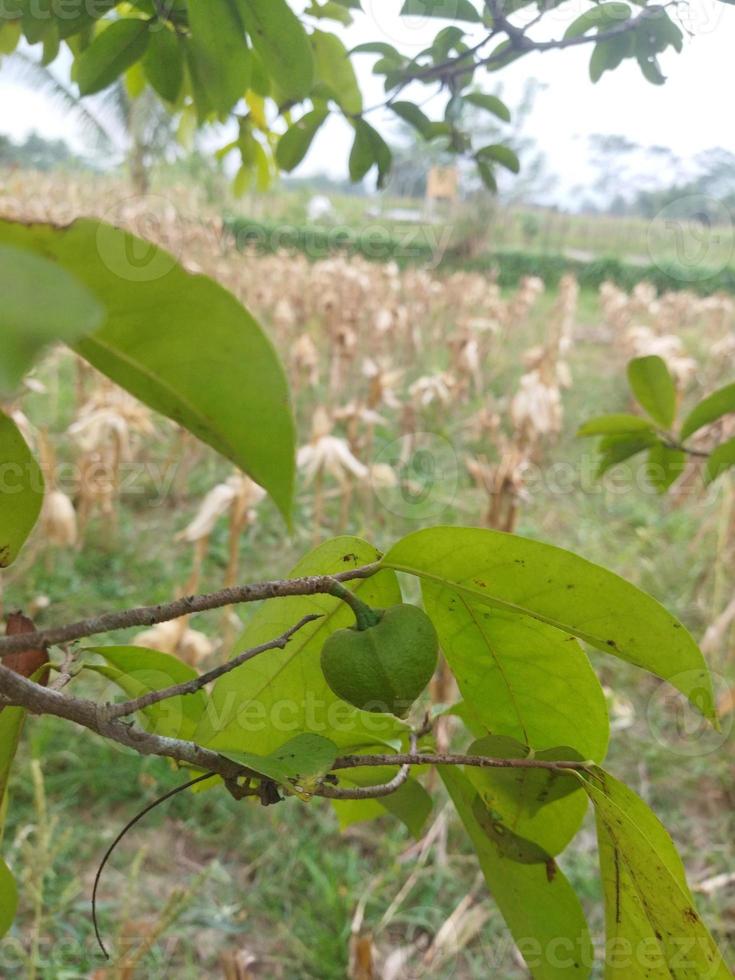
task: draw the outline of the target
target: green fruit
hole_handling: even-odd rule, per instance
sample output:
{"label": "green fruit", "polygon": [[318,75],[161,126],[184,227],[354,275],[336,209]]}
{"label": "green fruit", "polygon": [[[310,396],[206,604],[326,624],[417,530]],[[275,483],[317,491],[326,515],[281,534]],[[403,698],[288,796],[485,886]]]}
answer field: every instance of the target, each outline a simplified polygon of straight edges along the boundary
{"label": "green fruit", "polygon": [[379,713],[388,712],[403,718],[431,679],[437,664],[438,641],[436,631],[429,617],[416,606],[405,604],[376,611],[377,623],[362,629],[355,627],[337,631],[326,640],[321,655],[321,667],[328,685],[338,697],[363,710]]}

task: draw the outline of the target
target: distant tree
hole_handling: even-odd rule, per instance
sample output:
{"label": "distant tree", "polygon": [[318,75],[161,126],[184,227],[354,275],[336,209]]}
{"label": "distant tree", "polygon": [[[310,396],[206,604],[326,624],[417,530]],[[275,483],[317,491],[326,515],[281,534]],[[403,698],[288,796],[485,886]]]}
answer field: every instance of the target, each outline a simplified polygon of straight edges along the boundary
{"label": "distant tree", "polygon": [[46,171],[67,167],[76,169],[89,167],[88,161],[74,153],[67,143],[61,139],[48,140],[33,131],[22,142],[16,143],[5,135],[0,135],[0,166],[11,166]]}

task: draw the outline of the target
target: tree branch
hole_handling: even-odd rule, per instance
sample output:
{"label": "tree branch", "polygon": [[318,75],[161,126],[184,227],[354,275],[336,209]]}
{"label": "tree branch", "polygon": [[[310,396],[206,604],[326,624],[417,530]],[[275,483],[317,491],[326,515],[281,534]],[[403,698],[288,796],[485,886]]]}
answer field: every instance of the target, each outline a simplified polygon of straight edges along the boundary
{"label": "tree branch", "polygon": [[122,703],[106,706],[106,716],[110,721],[138,712],[170,698],[193,694],[223,676],[263,653],[275,649],[284,649],[291,638],[306,625],[321,618],[319,614],[311,614],[304,617],[294,626],[277,638],[246,651],[230,661],[188,681],[159,690],[153,691],[136,699]]}
{"label": "tree branch", "polygon": [[[70,721],[102,737],[131,749],[142,755],[168,758],[187,766],[215,773],[225,779],[233,779],[247,773],[244,767],[228,760],[213,751],[189,742],[146,732],[132,724],[107,717],[107,707],[88,700],[65,695],[55,690],[41,686],[0,664],[0,693],[15,704],[36,715],[50,715]],[[255,778],[259,774],[251,773]]]}
{"label": "tree branch", "polygon": [[[525,30],[514,25],[501,13],[495,14],[494,30],[475,48],[437,65],[429,66],[411,74],[401,85],[405,87],[410,81],[430,81],[438,78],[445,79],[482,67],[490,69],[502,66],[510,51],[522,54],[566,49],[572,47],[611,40],[636,29],[639,25],[652,16],[651,11],[643,10],[640,14],[604,31],[567,38],[565,37],[543,41],[535,40],[527,36]],[[501,33],[506,33],[508,37],[509,47],[501,51],[496,50],[487,57],[468,63],[468,57]],[[500,3],[492,3],[490,7],[500,9]],[[655,13],[660,15],[660,7]]]}
{"label": "tree branch", "polygon": [[[132,749],[141,755],[164,757],[198,770],[218,775],[230,786],[243,777],[263,781],[262,775],[196,743],[145,732],[133,724],[108,717],[107,708],[88,700],[69,697],[55,690],[46,688],[0,665],[0,695],[34,714],[56,716],[72,722],[102,737]],[[540,769],[552,771],[584,771],[588,764],[577,761],[548,761],[531,758],[519,759],[505,759],[476,756],[417,753],[413,741],[411,751],[405,754],[349,755],[336,760],[331,770],[334,774],[351,768],[400,766],[401,770],[393,780],[381,786],[340,789],[324,783],[311,795],[335,799],[369,799],[389,795],[404,783],[412,766],[445,765],[501,769]]]}
{"label": "tree branch", "polygon": [[330,576],[314,576],[288,580],[279,580],[230,588],[214,593],[180,598],[168,603],[103,614],[69,625],[31,633],[0,637],[0,658],[12,653],[76,641],[90,636],[133,627],[149,627],[196,613],[228,606],[284,597],[329,594],[342,596],[335,584],[342,582],[368,578],[376,573],[380,566],[376,563]]}

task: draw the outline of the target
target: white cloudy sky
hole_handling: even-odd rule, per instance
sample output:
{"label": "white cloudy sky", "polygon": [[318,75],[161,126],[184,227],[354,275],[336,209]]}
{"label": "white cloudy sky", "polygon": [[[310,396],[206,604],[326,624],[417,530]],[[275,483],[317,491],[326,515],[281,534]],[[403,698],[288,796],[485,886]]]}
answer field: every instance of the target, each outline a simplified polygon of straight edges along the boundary
{"label": "white cloudy sky", "polygon": [[[588,177],[586,136],[592,133],[621,133],[644,145],[664,145],[685,159],[716,145],[735,152],[730,95],[735,89],[735,8],[715,0],[690,0],[688,20],[692,32],[681,55],[667,53],[662,63],[669,80],[664,87],[653,86],[643,80],[635,63],[625,64],[593,86],[587,78],[588,48],[529,56],[502,72],[505,96],[511,105],[518,97],[527,78],[534,75],[549,86],[539,98],[528,130],[544,148],[554,171],[563,174],[562,187],[568,190]],[[345,35],[349,45],[368,40],[387,40],[408,53],[422,49],[440,26],[436,20],[398,18],[402,0],[364,0],[365,13]],[[0,69],[0,130],[18,139],[34,128],[48,136],[63,136],[78,144],[74,125],[40,95],[5,80]],[[335,123],[326,131],[303,166],[303,172],[325,171],[343,176],[350,135],[343,124]],[[547,16],[544,36],[557,36],[585,6],[581,0],[571,0]],[[381,83],[370,75],[371,57],[361,56],[359,69],[368,104],[381,99]],[[488,88],[493,88],[499,75],[487,76]]]}

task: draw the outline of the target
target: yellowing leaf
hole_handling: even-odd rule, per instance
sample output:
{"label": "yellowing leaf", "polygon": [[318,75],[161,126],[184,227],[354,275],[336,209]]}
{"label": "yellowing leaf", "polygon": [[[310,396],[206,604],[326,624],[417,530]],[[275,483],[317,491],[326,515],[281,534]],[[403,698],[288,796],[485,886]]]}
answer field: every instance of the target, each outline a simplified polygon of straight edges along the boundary
{"label": "yellowing leaf", "polygon": [[686,882],[683,866],[670,837],[651,810],[627,787],[600,769],[581,781],[596,810],[601,873],[606,907],[607,980],[645,980],[649,978],[709,978],[713,980],[727,980],[731,974],[713,940],[700,918]]}

